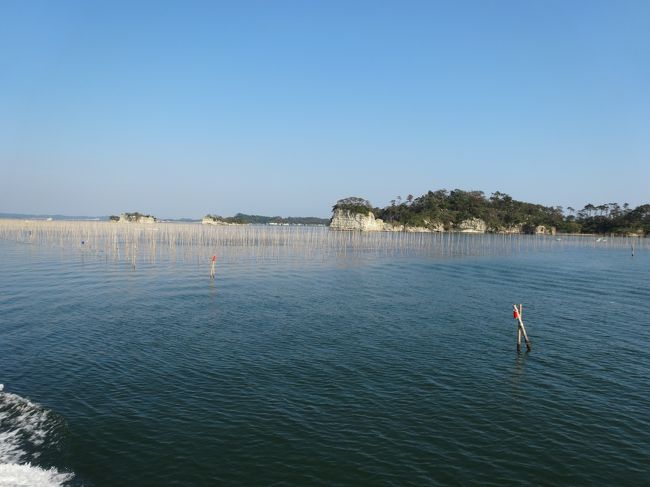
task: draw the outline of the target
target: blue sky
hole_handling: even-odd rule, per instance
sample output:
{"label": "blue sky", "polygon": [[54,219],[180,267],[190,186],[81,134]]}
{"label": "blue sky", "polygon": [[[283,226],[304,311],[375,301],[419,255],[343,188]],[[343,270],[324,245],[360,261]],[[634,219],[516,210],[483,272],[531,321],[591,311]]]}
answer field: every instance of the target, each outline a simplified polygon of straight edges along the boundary
{"label": "blue sky", "polygon": [[206,213],[328,216],[330,207],[338,199],[355,194],[383,207],[393,198],[442,188],[506,192],[520,200],[579,208],[587,203],[628,202],[633,206],[650,201],[650,1],[394,1],[125,2],[5,1],[0,3],[0,212],[102,215],[137,210],[163,217],[200,217]]}

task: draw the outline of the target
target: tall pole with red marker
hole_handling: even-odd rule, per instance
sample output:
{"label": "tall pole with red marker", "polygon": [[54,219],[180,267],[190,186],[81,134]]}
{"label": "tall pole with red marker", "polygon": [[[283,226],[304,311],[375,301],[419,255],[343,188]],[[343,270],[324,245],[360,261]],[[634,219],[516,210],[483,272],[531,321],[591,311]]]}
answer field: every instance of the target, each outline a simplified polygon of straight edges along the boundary
{"label": "tall pole with red marker", "polygon": [[518,308],[516,304],[512,306],[514,307],[513,316],[515,320],[517,320],[518,327],[517,348],[517,352],[521,351],[521,339],[522,335],[523,335],[527,349],[529,352],[533,349],[529,339],[524,326],[522,317],[523,315],[523,306],[521,303]]}
{"label": "tall pole with red marker", "polygon": [[213,255],[211,264],[210,277],[212,279],[216,278],[215,277],[216,269],[216,255]]}

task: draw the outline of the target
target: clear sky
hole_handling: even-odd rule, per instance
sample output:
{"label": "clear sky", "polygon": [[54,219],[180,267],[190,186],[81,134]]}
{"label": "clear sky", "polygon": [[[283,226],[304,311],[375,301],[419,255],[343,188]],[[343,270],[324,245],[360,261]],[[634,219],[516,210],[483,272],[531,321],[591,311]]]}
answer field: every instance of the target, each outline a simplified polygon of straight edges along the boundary
{"label": "clear sky", "polygon": [[1,0],[0,5],[0,212],[104,215],[136,210],[162,217],[200,217],[209,212],[229,216],[237,212],[290,216],[328,216],[331,205],[344,196],[361,196],[382,207],[395,197],[443,188],[505,192],[523,201],[580,208],[587,203],[628,202],[633,206],[650,201],[650,0],[410,1],[154,1],[61,1]]}

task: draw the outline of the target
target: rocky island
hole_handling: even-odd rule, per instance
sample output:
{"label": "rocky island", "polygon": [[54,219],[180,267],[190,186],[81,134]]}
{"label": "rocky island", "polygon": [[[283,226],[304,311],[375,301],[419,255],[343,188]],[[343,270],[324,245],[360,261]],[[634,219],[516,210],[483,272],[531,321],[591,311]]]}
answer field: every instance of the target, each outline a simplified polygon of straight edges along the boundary
{"label": "rocky island", "polygon": [[[457,224],[453,224],[446,228],[442,222],[432,222],[425,220],[423,226],[412,226],[387,222],[375,217],[373,212],[369,210],[367,213],[360,213],[341,208],[334,209],[330,225],[330,230],[351,231],[378,231],[401,232],[446,232],[469,233],[484,233],[488,232],[488,228],[485,222],[479,218],[471,218],[462,221]],[[521,224],[516,226],[505,228],[495,233],[523,233]],[[548,230],[542,225],[536,227],[534,233],[539,234],[555,234],[555,228]]]}
{"label": "rocky island", "polygon": [[119,214],[121,216],[111,215],[108,220],[112,222],[127,223],[156,223],[157,221],[156,217],[146,214],[142,214],[138,212],[127,212]]}
{"label": "rocky island", "polygon": [[202,220],[202,224],[204,225],[227,226],[238,225],[245,224],[242,222],[232,221],[232,219],[229,221],[221,216],[208,214],[208,215],[204,216]]}
{"label": "rocky island", "polygon": [[329,229],[339,231],[376,231],[485,233],[554,235],[558,232],[569,233],[615,234],[634,236],[643,236],[650,233],[650,204],[631,209],[627,203],[620,205],[613,203],[597,206],[590,204],[577,211],[569,206],[565,211],[561,206],[551,207],[515,200],[505,193],[495,192],[488,198],[482,191],[465,191],[456,189],[452,191],[445,190],[431,191],[417,198],[410,195],[403,201],[399,196],[384,208],[373,207],[368,200],[358,197],[349,197],[340,200],[333,206]]}
{"label": "rocky island", "polygon": [[373,212],[369,208],[367,212],[350,210],[343,207],[334,208],[332,218],[329,226],[331,230],[352,231],[356,230],[361,231],[388,231],[397,232],[401,231],[418,232],[441,232],[445,231],[443,226],[435,223],[431,225],[423,226],[407,226],[390,222],[384,222],[381,218],[376,218]]}

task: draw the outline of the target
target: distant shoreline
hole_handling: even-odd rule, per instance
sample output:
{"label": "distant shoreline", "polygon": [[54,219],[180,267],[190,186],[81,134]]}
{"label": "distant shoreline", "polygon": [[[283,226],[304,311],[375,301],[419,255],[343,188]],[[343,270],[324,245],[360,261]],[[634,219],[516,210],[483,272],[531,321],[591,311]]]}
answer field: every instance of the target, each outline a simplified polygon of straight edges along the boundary
{"label": "distant shoreline", "polygon": [[[232,223],[243,224],[261,224],[274,223],[278,225],[307,225],[314,226],[325,225],[329,222],[329,218],[309,217],[291,217],[265,216],[238,214],[233,217],[225,217],[224,220],[239,220]],[[111,215],[99,216],[79,216],[56,214],[32,214],[10,213],[0,213],[0,219],[9,220],[52,221],[102,221],[109,222],[111,219]],[[166,223],[201,223],[203,218],[156,218],[157,222]]]}

